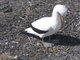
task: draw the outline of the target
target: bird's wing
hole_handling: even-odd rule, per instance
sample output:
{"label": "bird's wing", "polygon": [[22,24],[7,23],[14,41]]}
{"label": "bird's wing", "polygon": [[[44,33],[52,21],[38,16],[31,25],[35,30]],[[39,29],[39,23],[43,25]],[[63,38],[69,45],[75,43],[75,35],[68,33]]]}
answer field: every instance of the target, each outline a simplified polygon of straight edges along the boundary
{"label": "bird's wing", "polygon": [[51,28],[52,22],[51,22],[49,17],[44,17],[46,18],[42,18],[38,20],[33,22],[32,24],[32,28],[33,27],[38,30],[45,31],[47,31]]}

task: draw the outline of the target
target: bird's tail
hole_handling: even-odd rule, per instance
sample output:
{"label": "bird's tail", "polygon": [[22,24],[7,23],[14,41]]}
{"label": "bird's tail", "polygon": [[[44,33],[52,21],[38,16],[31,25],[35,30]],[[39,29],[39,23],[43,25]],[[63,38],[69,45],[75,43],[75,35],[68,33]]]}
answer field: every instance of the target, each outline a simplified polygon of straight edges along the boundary
{"label": "bird's tail", "polygon": [[28,28],[24,30],[26,33],[34,34],[34,30],[33,32],[32,28]]}
{"label": "bird's tail", "polygon": [[42,34],[39,34],[34,31],[31,27],[28,28],[23,31],[26,33],[27,33],[35,35],[40,37],[41,38],[42,38]]}
{"label": "bird's tail", "polygon": [[30,26],[29,28],[28,28],[24,30],[26,33],[33,34],[38,36],[39,34],[34,31]]}

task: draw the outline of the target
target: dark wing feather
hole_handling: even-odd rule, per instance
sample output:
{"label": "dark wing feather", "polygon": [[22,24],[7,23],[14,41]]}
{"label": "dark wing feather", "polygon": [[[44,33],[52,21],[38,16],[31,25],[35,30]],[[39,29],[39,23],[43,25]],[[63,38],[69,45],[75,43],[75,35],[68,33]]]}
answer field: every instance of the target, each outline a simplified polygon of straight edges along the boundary
{"label": "dark wing feather", "polygon": [[31,25],[31,28],[36,32],[40,34],[44,34],[48,32],[49,31],[43,31],[36,28]]}

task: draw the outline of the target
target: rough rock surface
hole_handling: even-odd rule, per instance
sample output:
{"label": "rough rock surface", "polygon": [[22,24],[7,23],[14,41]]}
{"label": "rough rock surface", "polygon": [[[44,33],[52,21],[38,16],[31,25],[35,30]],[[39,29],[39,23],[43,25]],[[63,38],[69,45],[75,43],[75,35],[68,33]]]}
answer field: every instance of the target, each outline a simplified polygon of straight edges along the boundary
{"label": "rough rock surface", "polygon": [[[0,0],[0,60],[80,60],[80,0]],[[62,30],[58,32],[58,33],[52,36],[51,37],[51,38],[53,41],[49,42],[52,44],[52,47],[48,48],[45,48],[42,43],[41,39],[35,37],[30,35],[20,33],[22,32],[20,31],[30,26],[30,23],[40,18],[48,16],[51,16],[52,11],[53,7],[57,4],[65,4],[68,8],[68,13],[66,17],[65,16],[65,21],[63,25]],[[58,40],[60,41],[57,43],[53,43],[54,40]],[[47,39],[49,38],[46,38],[45,41],[48,42],[50,41],[47,41]]]}

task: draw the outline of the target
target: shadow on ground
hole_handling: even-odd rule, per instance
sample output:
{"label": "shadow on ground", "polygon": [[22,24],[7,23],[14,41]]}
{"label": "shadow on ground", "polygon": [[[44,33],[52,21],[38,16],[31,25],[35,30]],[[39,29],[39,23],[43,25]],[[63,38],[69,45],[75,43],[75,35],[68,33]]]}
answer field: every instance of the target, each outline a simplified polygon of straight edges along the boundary
{"label": "shadow on ground", "polygon": [[[75,37],[70,37],[72,36],[67,35],[55,34],[57,35],[53,35],[49,37],[47,37],[43,39],[45,42],[47,42],[57,45],[67,45],[65,46],[69,45],[68,46],[80,45],[80,39]],[[23,32],[22,33],[29,35],[27,36],[32,36],[40,40],[42,40],[42,39],[41,39],[37,36]],[[56,41],[58,40],[60,42],[54,43],[54,41]],[[50,39],[49,40],[49,38],[50,38]]]}
{"label": "shadow on ground", "polygon": [[79,39],[75,37],[68,36],[64,35],[56,34],[57,35],[52,35],[50,40],[45,40],[49,38],[50,37],[48,37],[43,40],[46,42],[54,43],[54,40],[59,40],[59,42],[54,45],[67,45],[65,46],[69,45],[68,46],[80,45],[80,39]]}

